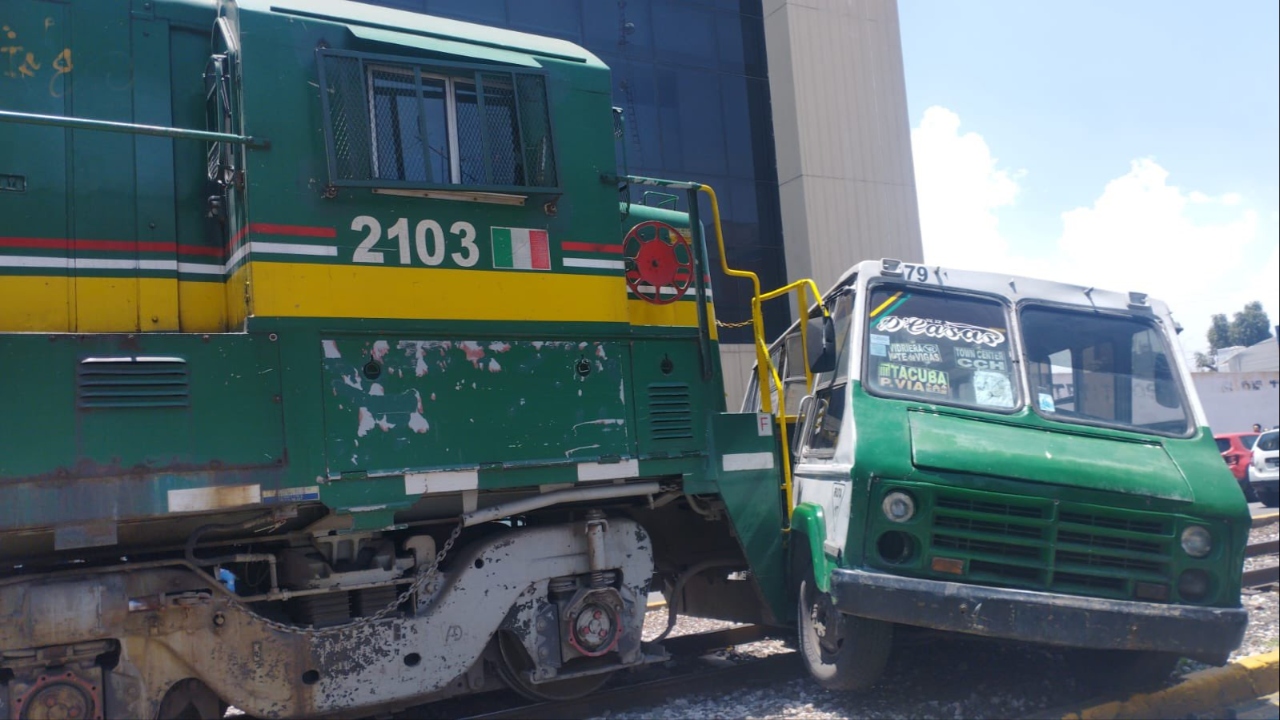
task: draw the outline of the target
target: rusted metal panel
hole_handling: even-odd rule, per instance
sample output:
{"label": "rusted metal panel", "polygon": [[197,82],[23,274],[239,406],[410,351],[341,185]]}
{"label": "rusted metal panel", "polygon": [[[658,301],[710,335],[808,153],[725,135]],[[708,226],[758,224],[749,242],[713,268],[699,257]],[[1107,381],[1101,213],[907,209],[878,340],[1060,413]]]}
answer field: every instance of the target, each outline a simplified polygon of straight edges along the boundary
{"label": "rusted metal panel", "polygon": [[[474,665],[512,608],[546,595],[550,578],[587,575],[593,568],[582,524],[515,529],[465,546],[450,562],[451,569],[418,603],[414,616],[393,616],[380,622],[322,633],[282,632],[247,610],[207,577],[184,569],[109,572],[82,579],[36,584],[12,583],[0,586],[0,646],[8,648],[62,645],[120,638],[122,668],[142,679],[141,700],[154,711],[169,684],[186,677],[198,678],[221,697],[254,716],[266,718],[307,716],[339,712],[364,713],[368,708],[407,704],[445,689]],[[631,520],[611,519],[602,537],[605,566],[622,577],[617,591],[625,603],[625,634],[629,648],[624,662],[637,662],[648,584],[653,571],[651,542],[642,528]]]}

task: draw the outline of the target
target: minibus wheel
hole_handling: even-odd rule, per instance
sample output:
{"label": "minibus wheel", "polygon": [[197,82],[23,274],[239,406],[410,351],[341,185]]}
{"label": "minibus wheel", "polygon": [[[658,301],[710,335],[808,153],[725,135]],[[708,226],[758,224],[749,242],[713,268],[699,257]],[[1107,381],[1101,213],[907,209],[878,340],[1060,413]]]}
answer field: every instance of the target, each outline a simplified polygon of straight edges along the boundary
{"label": "minibus wheel", "polygon": [[818,684],[829,690],[861,692],[870,688],[880,679],[888,660],[892,644],[893,624],[840,613],[834,606],[829,595],[818,590],[814,584],[812,573],[807,572],[799,585],[797,608],[797,622],[799,653],[808,671]]}

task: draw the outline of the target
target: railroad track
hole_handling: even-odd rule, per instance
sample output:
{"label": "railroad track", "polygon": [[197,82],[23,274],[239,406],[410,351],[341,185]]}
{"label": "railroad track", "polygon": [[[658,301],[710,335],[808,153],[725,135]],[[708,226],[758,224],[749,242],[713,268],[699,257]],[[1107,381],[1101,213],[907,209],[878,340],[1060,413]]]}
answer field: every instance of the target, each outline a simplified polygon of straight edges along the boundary
{"label": "railroad track", "polygon": [[[609,711],[663,702],[667,698],[689,693],[725,692],[749,684],[764,682],[773,683],[798,677],[804,672],[794,652],[785,652],[758,659],[735,662],[707,663],[671,676],[619,685],[596,692],[580,699],[527,704],[461,716],[466,720],[501,720],[509,718],[546,719],[573,719],[597,716]],[[681,636],[665,640],[663,645],[673,658],[692,659],[738,645],[778,636],[777,631],[755,626],[744,626],[719,631]]]}
{"label": "railroad track", "polygon": [[[1242,578],[1242,587],[1250,589],[1263,589],[1280,585],[1280,539],[1272,539],[1246,545],[1245,558],[1273,557],[1278,561],[1265,566],[1244,571]],[[1253,519],[1253,527],[1256,528],[1278,522],[1278,517],[1275,513]]]}
{"label": "railroad track", "polygon": [[[1280,564],[1273,564],[1268,566],[1246,571],[1243,574],[1242,585],[1247,588],[1259,589],[1277,585],[1280,581]],[[1248,545],[1245,552],[1245,558],[1255,557],[1274,556],[1280,562],[1280,539],[1274,539]]]}

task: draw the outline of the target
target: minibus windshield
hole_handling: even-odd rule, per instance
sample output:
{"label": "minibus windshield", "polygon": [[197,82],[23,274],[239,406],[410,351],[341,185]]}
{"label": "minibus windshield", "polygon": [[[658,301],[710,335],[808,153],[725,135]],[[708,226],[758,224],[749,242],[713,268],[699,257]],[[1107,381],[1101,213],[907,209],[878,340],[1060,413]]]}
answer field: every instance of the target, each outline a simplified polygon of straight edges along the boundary
{"label": "minibus windshield", "polygon": [[1021,309],[1020,322],[1027,360],[1032,407],[1045,418],[1067,422],[1111,426],[1170,435],[1185,435],[1193,429],[1185,400],[1186,395],[1170,357],[1166,339],[1152,321],[1132,316],[1114,315],[1033,305]]}
{"label": "minibus windshield", "polygon": [[881,284],[872,289],[869,298],[869,322],[867,336],[867,371],[865,385],[872,393],[1007,412],[1020,405],[1005,306],[995,300],[959,294],[934,292]]}

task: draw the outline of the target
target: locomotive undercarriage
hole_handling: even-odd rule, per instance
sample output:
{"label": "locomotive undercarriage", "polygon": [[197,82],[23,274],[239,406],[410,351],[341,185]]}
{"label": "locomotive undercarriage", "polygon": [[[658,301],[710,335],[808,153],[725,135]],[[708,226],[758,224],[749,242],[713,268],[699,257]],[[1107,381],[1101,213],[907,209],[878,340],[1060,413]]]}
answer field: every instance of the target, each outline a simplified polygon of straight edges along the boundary
{"label": "locomotive undercarriage", "polygon": [[[282,513],[228,526],[201,526],[183,556],[0,579],[0,613],[8,617],[0,632],[0,717],[31,717],[36,705],[74,717],[215,717],[229,702],[255,717],[358,715],[507,686],[534,698],[578,696],[601,686],[613,672],[664,657],[659,647],[641,643],[647,596],[656,579],[667,592],[682,586],[685,608],[702,607],[698,595],[732,596],[703,577],[679,579],[692,568],[715,568],[721,578],[745,565],[720,517],[700,515],[682,494],[669,490],[655,502],[585,507],[549,507],[511,521],[485,522],[462,530],[438,569],[432,569],[456,522],[423,522],[395,532],[326,533],[310,537],[296,531],[276,537],[260,532],[282,522]],[[665,549],[684,546],[679,556]]]}

